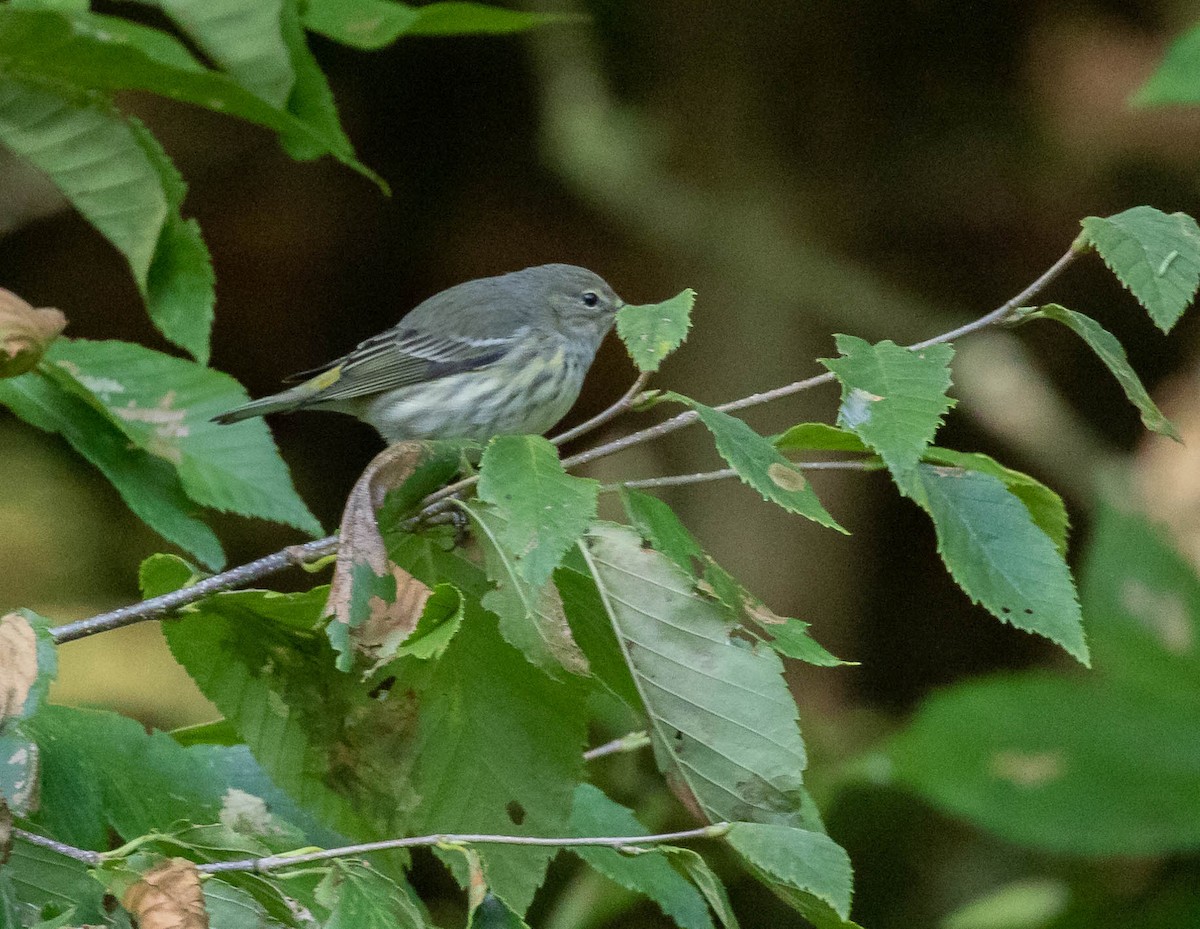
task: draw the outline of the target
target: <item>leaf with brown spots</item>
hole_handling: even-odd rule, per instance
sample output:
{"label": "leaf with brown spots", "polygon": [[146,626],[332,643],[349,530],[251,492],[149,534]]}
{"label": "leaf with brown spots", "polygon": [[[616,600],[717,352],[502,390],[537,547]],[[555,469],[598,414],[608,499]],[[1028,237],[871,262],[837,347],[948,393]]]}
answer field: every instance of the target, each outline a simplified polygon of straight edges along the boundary
{"label": "leaf with brown spots", "polygon": [[4,799],[0,797],[0,867],[7,862],[11,853],[12,841],[12,813]]}
{"label": "leaf with brown spots", "polygon": [[806,766],[805,750],[797,722],[797,708],[782,677],[782,664],[774,652],[761,644],[750,648],[737,636],[736,616],[726,605],[696,593],[694,580],[665,555],[641,546],[639,537],[627,528],[598,522],[579,547],[619,643],[648,720],[656,761],[685,803],[690,796],[708,821],[742,820],[803,826],[811,824],[802,774]]}
{"label": "leaf with brown spots", "polygon": [[139,929],[208,929],[209,923],[198,872],[194,863],[182,858],[172,858],[160,863],[143,875],[141,880],[128,889],[122,899],[122,904],[137,918]]}
{"label": "leaf with brown spots", "polygon": [[14,377],[26,373],[34,368],[50,344],[65,328],[67,321],[61,311],[51,308],[36,308],[10,291],[0,288],[0,378]]}
{"label": "leaf with brown spots", "polygon": [[22,715],[25,704],[37,675],[37,641],[33,628],[24,617],[16,613],[10,613],[0,619],[0,721]]}
{"label": "leaf with brown spots", "polygon": [[0,620],[0,726],[7,720],[27,716],[41,702],[57,669],[56,655],[46,620],[27,610],[5,614]]}
{"label": "leaf with brown spots", "polygon": [[404,442],[389,447],[371,461],[350,492],[341,521],[336,566],[325,611],[333,620],[327,628],[330,641],[339,654],[338,668],[350,670],[355,652],[375,662],[386,658],[414,630],[432,593],[430,588],[390,560],[378,522],[378,512],[388,492],[399,487],[429,457],[430,445],[420,442]]}

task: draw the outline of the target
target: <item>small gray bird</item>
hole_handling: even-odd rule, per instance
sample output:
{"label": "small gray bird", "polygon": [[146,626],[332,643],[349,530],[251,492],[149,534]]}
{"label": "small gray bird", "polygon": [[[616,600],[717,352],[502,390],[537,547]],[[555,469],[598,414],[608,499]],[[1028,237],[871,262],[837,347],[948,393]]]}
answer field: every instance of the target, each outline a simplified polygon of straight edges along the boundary
{"label": "small gray bird", "polygon": [[485,440],[500,434],[543,434],[559,421],[576,402],[585,375],[623,302],[603,279],[584,268],[561,264],[550,264],[459,284],[424,300],[393,328],[365,341],[344,357],[289,379],[304,381],[283,392],[251,402],[213,418],[218,423],[230,423],[255,416],[306,409],[329,410],[350,414],[374,427],[388,443],[420,438]]}

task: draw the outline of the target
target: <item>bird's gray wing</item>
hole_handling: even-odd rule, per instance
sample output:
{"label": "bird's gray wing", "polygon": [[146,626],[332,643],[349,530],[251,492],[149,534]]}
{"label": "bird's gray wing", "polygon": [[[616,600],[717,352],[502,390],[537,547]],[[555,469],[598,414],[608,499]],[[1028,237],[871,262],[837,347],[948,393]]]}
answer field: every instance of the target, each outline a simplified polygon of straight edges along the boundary
{"label": "bird's gray wing", "polygon": [[425,382],[453,374],[477,369],[493,363],[505,355],[519,338],[519,332],[505,337],[482,338],[428,333],[402,327],[397,327],[361,343],[351,352],[321,368],[295,376],[296,380],[312,375],[305,382],[315,388],[314,399],[325,400],[349,399]]}

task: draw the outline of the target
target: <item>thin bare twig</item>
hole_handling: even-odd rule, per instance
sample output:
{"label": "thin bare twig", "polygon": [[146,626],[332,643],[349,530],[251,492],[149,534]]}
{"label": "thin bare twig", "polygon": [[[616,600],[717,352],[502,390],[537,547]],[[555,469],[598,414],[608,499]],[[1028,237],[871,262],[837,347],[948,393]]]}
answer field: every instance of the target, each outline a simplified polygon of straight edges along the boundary
{"label": "thin bare twig", "polygon": [[614,837],[543,837],[477,834],[439,834],[416,837],[408,837],[360,844],[296,855],[280,855],[234,861],[214,862],[199,864],[196,870],[208,873],[239,871],[264,872],[294,865],[401,848],[453,845],[496,844],[524,846],[565,847],[596,846],[618,848],[659,844],[696,838],[720,838],[728,832],[731,824],[723,822],[703,827],[653,835]]}
{"label": "thin bare twig", "polygon": [[[942,344],[979,330],[1002,322],[1060,275],[1079,253],[1072,247],[1038,278],[1014,297],[982,317],[937,336],[908,346],[912,350],[917,351],[938,344]],[[694,410],[688,410],[663,422],[569,457],[563,461],[564,467],[574,467],[663,436],[696,422],[700,417]],[[786,397],[836,380],[832,372],[826,372],[774,389],[715,406],[718,411],[732,412]]]}
{"label": "thin bare twig", "polygon": [[191,586],[86,619],[53,627],[50,631],[56,643],[63,643],[147,620],[159,618],[213,593],[236,588],[289,567],[302,565],[333,553],[337,544],[337,536],[331,536],[288,548],[201,580]]}
{"label": "thin bare twig", "polygon": [[[281,551],[203,580],[189,587],[87,619],[54,627],[50,630],[56,642],[61,643],[143,621],[160,618],[212,593],[239,587],[289,567],[333,553],[336,549],[336,536],[330,536]],[[907,347],[918,351],[1006,321],[1016,308],[1024,305],[1062,273],[1078,253],[1073,247],[1024,290],[984,316],[937,336]],[[658,424],[578,453],[563,460],[564,467],[572,468],[666,435],[698,421],[698,413],[688,410]],[[719,405],[715,409],[730,412],[769,402],[833,381],[833,373],[825,373]],[[447,499],[473,486],[479,478],[475,474],[426,496],[419,514],[410,521],[414,525],[445,510]],[[616,407],[630,402],[631,390],[601,415],[605,416]],[[583,425],[591,427],[600,416]]]}
{"label": "thin bare twig", "polygon": [[608,408],[590,419],[558,435],[550,441],[557,446],[560,446],[596,429],[615,418],[628,409],[643,391],[649,381],[650,373],[641,372],[623,396]]}
{"label": "thin bare twig", "polygon": [[30,843],[92,866],[96,866],[102,863],[104,857],[101,853],[80,848],[21,829],[14,827],[12,831],[12,835]]}
{"label": "thin bare twig", "polygon": [[[686,830],[650,835],[582,837],[549,837],[482,834],[437,834],[414,837],[405,837],[289,855],[285,854],[229,861],[199,863],[196,870],[206,873],[231,872],[265,872],[291,866],[400,848],[482,844],[495,844],[550,847],[606,847],[619,848],[652,845],[698,838],[721,838],[728,832],[731,823],[722,822]],[[84,849],[15,827],[12,834],[30,843],[93,866],[121,856]]]}
{"label": "thin bare twig", "polygon": [[[705,472],[621,481],[601,486],[601,492],[612,492],[622,489],[642,489],[689,485],[716,481],[738,477],[738,472],[730,467]],[[793,466],[801,470],[844,470],[867,471],[882,469],[882,465],[875,461],[867,460],[846,460],[844,461],[826,461],[792,462]]]}
{"label": "thin bare twig", "polygon": [[650,737],[646,731],[635,731],[620,737],[584,752],[583,759],[588,761],[614,754],[632,752],[650,745]]}

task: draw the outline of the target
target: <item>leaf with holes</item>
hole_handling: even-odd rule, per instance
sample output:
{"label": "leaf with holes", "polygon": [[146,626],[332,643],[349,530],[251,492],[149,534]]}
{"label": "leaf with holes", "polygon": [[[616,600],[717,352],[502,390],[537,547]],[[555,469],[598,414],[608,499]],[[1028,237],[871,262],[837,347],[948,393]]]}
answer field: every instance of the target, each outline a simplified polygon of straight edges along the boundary
{"label": "leaf with holes", "polygon": [[733,639],[734,619],[725,606],[695,592],[693,580],[663,554],[643,548],[638,535],[624,527],[599,523],[589,534],[581,548],[638,689],[649,722],[657,763],[710,821],[743,820],[804,825],[806,798],[801,777],[807,758],[796,721],[797,709],[783,679],[781,661],[770,649]]}
{"label": "leaf with holes", "polygon": [[921,465],[918,474],[925,492],[925,506],[934,523],[938,541],[938,551],[954,579],[973,601],[981,604],[996,617],[1026,631],[1035,632],[1055,642],[1086,666],[1090,659],[1082,627],[1081,613],[1070,571],[1054,541],[1034,523],[1025,504],[992,475],[960,468]]}
{"label": "leaf with holes", "polygon": [[1082,220],[1082,240],[1095,248],[1111,271],[1146,309],[1157,326],[1168,333],[1195,296],[1200,283],[1200,229],[1193,218],[1183,213],[1167,214],[1148,206],[1139,206],[1107,218],[1089,217]]}
{"label": "leaf with holes", "polygon": [[1037,310],[1023,314],[1021,320],[1048,319],[1061,323],[1082,338],[1118,381],[1130,402],[1139,410],[1143,424],[1150,430],[1182,442],[1176,427],[1164,416],[1148,393],[1130,364],[1123,347],[1117,338],[1088,316],[1055,304],[1048,304]]}
{"label": "leaf with holes", "polygon": [[951,345],[936,345],[914,352],[887,340],[873,345],[853,336],[837,335],[836,344],[842,358],[820,360],[838,379],[842,388],[842,399],[838,414],[839,424],[851,430],[884,459],[901,493],[911,497],[921,492],[916,476],[917,465],[954,402],[947,394],[951,382],[949,365],[954,355]]}

